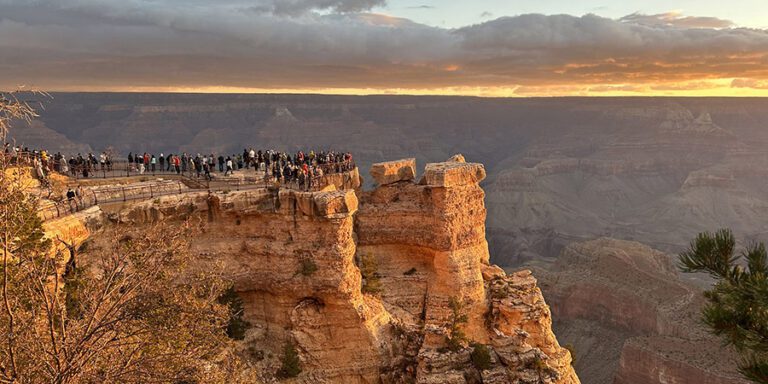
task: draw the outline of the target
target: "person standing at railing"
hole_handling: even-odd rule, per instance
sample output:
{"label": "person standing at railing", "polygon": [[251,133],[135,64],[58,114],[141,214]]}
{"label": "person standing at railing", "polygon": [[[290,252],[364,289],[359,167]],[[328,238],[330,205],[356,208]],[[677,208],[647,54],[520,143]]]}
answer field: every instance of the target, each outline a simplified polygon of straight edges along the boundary
{"label": "person standing at railing", "polygon": [[218,159],[218,168],[220,173],[224,173],[225,159],[223,156],[223,155],[219,155],[217,161]]}
{"label": "person standing at railing", "polygon": [[175,155],[174,157],[173,155],[173,161],[176,173],[179,174],[181,173],[181,161],[179,157],[180,156]]}
{"label": "person standing at railing", "polygon": [[60,172],[64,175],[65,175],[69,172],[68,161],[66,157],[67,156],[62,155],[60,159]]}
{"label": "person standing at railing", "polygon": [[233,162],[231,158],[232,157],[227,157],[226,160],[226,169],[224,175],[225,176],[233,174]]}
{"label": "person standing at railing", "polygon": [[156,170],[156,166],[157,160],[155,156],[153,155],[151,155],[150,160],[151,172],[154,174]]}
{"label": "person standing at railing", "polygon": [[165,167],[165,158],[163,153],[160,153],[159,158],[158,156],[159,166],[161,171],[167,171],[167,169]]}

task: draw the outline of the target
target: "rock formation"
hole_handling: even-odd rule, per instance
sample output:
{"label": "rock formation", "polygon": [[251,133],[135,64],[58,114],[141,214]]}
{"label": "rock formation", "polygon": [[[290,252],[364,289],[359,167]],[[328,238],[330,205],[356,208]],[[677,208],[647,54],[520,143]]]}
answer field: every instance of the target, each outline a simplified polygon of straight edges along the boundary
{"label": "rock formation", "polygon": [[[138,226],[157,222],[172,223],[196,217],[203,222],[203,233],[192,241],[199,264],[220,263],[235,283],[235,289],[244,301],[245,318],[251,325],[244,344],[269,356],[262,368],[272,371],[286,341],[295,342],[305,370],[301,377],[309,382],[350,383],[578,383],[568,350],[560,347],[551,329],[552,317],[533,276],[526,270],[507,275],[500,268],[490,265],[484,225],[486,212],[479,183],[485,176],[483,165],[453,161],[429,165],[417,184],[412,160],[381,165],[390,174],[399,176],[369,192],[356,192],[352,189],[301,192],[285,189],[265,189],[220,193],[194,192],[162,197],[121,208],[111,217],[113,221]],[[477,368],[472,359],[484,350],[488,361]],[[381,284],[378,290],[365,290],[375,280]]]}

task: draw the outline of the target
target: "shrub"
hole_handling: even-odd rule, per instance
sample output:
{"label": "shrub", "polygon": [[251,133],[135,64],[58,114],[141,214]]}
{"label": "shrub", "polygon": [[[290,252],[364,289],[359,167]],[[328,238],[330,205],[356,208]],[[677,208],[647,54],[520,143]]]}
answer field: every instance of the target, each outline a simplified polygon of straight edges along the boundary
{"label": "shrub", "polygon": [[468,319],[467,315],[464,312],[464,307],[462,303],[454,297],[451,297],[449,304],[452,312],[450,326],[450,334],[446,340],[447,347],[452,351],[456,352],[463,348],[467,341],[465,334],[461,328],[462,324],[467,323]]}
{"label": "shrub", "polygon": [[404,275],[409,276],[414,275],[417,271],[418,270],[414,267],[403,273]]}
{"label": "shrub", "polygon": [[65,277],[65,284],[63,290],[65,297],[65,305],[68,318],[82,319],[84,310],[82,300],[82,293],[86,286],[88,280],[85,271],[80,268],[73,268]]}
{"label": "shrub", "polygon": [[471,360],[474,367],[480,371],[490,369],[492,361],[491,360],[490,349],[485,345],[476,343],[472,345],[474,348],[471,354]]}
{"label": "shrub", "polygon": [[277,376],[282,379],[297,377],[302,371],[301,364],[297,350],[294,344],[290,341],[285,344],[282,358],[281,359],[281,366],[278,372]]}
{"label": "shrub", "polygon": [[238,340],[244,340],[246,330],[250,327],[250,323],[243,319],[243,301],[235,291],[233,287],[229,287],[218,299],[219,303],[228,306],[230,315],[226,330],[227,334],[231,339]]}
{"label": "shrub", "polygon": [[360,268],[362,276],[364,280],[362,287],[362,292],[367,294],[378,295],[381,291],[381,286],[380,277],[378,273],[378,266],[375,258],[371,255],[366,254],[361,257],[361,264]]}

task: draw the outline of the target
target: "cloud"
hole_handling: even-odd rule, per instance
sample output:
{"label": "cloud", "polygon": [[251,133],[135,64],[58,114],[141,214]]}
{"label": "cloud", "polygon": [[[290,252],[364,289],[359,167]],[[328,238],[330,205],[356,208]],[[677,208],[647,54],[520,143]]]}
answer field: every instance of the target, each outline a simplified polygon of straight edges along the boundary
{"label": "cloud", "polygon": [[685,28],[729,28],[734,26],[734,23],[728,20],[721,19],[714,17],[704,17],[684,16],[679,12],[673,11],[665,13],[652,15],[647,15],[638,13],[634,13],[621,18],[619,21],[650,26],[659,26]]}
{"label": "cloud", "polygon": [[425,10],[432,9],[436,9],[436,7],[435,6],[427,5],[420,5],[416,6],[410,6],[406,8],[408,9]]}
{"label": "cloud", "polygon": [[252,8],[257,10],[270,12],[276,15],[296,16],[305,14],[312,11],[327,10],[338,13],[346,13],[368,11],[378,6],[382,6],[386,5],[386,0],[261,0]]}
{"label": "cloud", "polygon": [[767,30],[724,27],[725,23],[679,15],[632,15],[616,20],[593,15],[580,16],[533,14],[499,18],[463,28],[447,29],[424,25],[396,16],[367,12],[385,1],[293,0],[220,0],[215,3],[201,0],[121,0],[0,0],[0,89],[26,84],[42,89],[128,89],[157,86],[168,87],[233,87],[271,89],[444,89],[505,87],[520,94],[540,93],[548,87],[559,92],[659,90],[675,91],[673,83],[694,84],[720,79],[768,79],[768,34]]}
{"label": "cloud", "polygon": [[743,78],[733,79],[731,86],[733,88],[746,88],[755,89],[768,90],[768,80],[764,79],[759,80],[757,79]]}

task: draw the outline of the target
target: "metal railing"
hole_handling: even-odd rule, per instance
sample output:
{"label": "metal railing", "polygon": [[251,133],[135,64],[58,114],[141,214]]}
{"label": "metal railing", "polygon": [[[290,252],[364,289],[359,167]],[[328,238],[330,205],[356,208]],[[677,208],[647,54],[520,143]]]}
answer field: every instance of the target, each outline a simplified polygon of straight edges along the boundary
{"label": "metal railing", "polygon": [[[97,188],[79,189],[79,194],[74,198],[59,202],[50,202],[39,207],[39,214],[44,221],[55,219],[70,215],[97,205],[151,199],[162,196],[208,191],[238,191],[269,188],[283,188],[301,191],[318,191],[326,186],[322,180],[324,176],[313,177],[309,183],[301,184],[295,180],[286,181],[282,179],[278,180],[269,175],[265,175],[253,177],[245,177],[241,179],[208,179],[203,177],[199,178],[192,176],[180,174],[180,180],[174,181],[169,180],[141,185],[134,185],[104,188]],[[344,174],[350,172],[345,170]]]}
{"label": "metal railing", "polygon": [[[149,176],[169,176],[176,175],[201,178],[206,177],[202,169],[198,171],[190,164],[186,166],[180,166],[177,170],[174,165],[169,166],[167,162],[163,164],[155,164],[154,168],[151,164],[145,164],[143,173],[139,169],[139,163],[131,163],[126,160],[111,160],[104,165],[91,163],[75,165],[67,165],[68,169],[66,173],[76,179],[83,178],[83,172],[87,167],[88,173],[88,178],[115,178]],[[342,173],[348,172],[356,168],[354,161],[343,161],[345,162],[325,163],[313,165],[321,169],[324,175]],[[269,173],[262,169],[258,170],[252,165],[234,170],[239,171],[252,171],[257,173],[262,172]],[[210,171],[211,175],[223,174],[224,173],[218,166],[212,166]],[[53,170],[58,170],[62,169],[58,163],[58,160],[53,160]]]}
{"label": "metal railing", "polygon": [[167,181],[163,182],[141,185],[95,189],[80,189],[79,196],[59,202],[50,202],[39,207],[38,211],[42,219],[45,221],[67,216],[100,204],[104,204],[151,199],[156,197],[179,194],[190,191],[186,184],[180,181]]}

